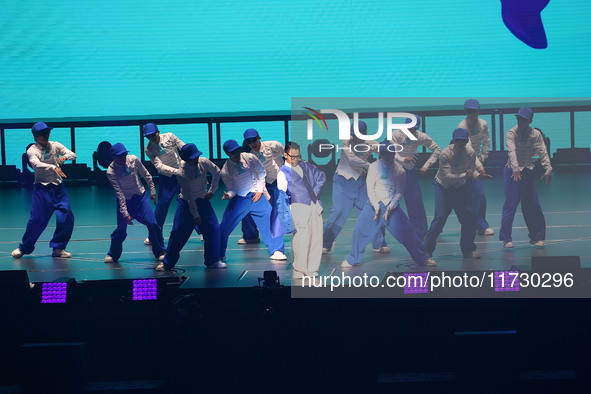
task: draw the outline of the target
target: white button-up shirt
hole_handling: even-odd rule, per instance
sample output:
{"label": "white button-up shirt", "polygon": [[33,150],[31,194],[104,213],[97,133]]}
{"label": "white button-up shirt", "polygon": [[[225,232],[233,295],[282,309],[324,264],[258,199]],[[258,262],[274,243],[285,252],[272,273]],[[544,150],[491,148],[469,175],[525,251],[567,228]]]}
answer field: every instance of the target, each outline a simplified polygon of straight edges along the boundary
{"label": "white button-up shirt", "polygon": [[67,160],[72,160],[76,159],[76,154],[66,148],[61,143],[53,141],[49,141],[46,147],[45,147],[38,143],[36,143],[27,150],[27,155],[30,163],[34,170],[35,178],[35,183],[39,183],[45,186],[49,184],[60,185],[63,181],[62,177],[55,172],[55,168],[60,166],[56,160],[61,156],[66,156]]}
{"label": "white button-up shirt", "polygon": [[266,190],[265,185],[266,170],[262,164],[255,155],[243,152],[240,155],[240,161],[235,163],[229,159],[226,161],[221,171],[221,176],[224,183],[231,198],[237,195],[244,197],[251,192],[263,192]]}
{"label": "white button-up shirt", "polygon": [[179,168],[181,159],[178,152],[185,144],[177,137],[172,133],[164,133],[160,135],[160,143],[157,144],[150,141],[146,147],[145,152],[152,162],[158,173],[167,176],[172,176],[177,174],[177,169]]}
{"label": "white button-up shirt", "polygon": [[414,160],[407,162],[403,159],[409,158],[413,158],[417,152],[418,146],[425,146],[432,152],[429,158],[425,163],[422,168],[426,170],[436,162],[441,152],[440,147],[425,133],[417,131],[417,140],[411,140],[405,133],[400,130],[394,130],[392,137],[392,142],[403,146],[403,151],[396,153],[396,160],[407,170],[412,170],[415,166]]}
{"label": "white button-up shirt", "polygon": [[129,216],[127,208],[126,201],[130,199],[135,195],[141,195],[145,192],[145,188],[140,181],[138,175],[145,179],[150,189],[150,194],[155,196],[156,192],[153,181],[151,176],[136,155],[127,155],[125,165],[120,165],[113,161],[109,166],[107,170],[107,176],[116,194],[119,204],[121,214],[125,217]]}
{"label": "white button-up shirt", "polygon": [[277,178],[279,168],[284,164],[283,161],[284,146],[277,141],[261,141],[261,146],[258,152],[253,150],[250,152],[256,156],[263,165],[266,171],[266,183],[273,183]]}
{"label": "white button-up shirt", "polygon": [[[378,151],[378,143],[372,140],[368,141],[365,141],[355,144],[362,147],[357,151],[355,151],[355,145],[352,146],[349,139],[343,142],[343,144],[339,162],[336,169],[336,174],[343,176],[347,180],[352,179],[356,180],[361,176],[365,175],[370,164],[368,159],[371,154]],[[367,148],[363,145],[370,146]]]}
{"label": "white button-up shirt", "polygon": [[439,168],[435,178],[438,183],[446,189],[450,187],[458,188],[464,186],[466,183],[466,171],[470,169],[475,170],[476,168],[476,155],[473,149],[467,145],[462,151],[458,151],[454,145],[450,143],[441,153],[439,157]]}
{"label": "white button-up shirt", "polygon": [[487,121],[478,117],[474,122],[469,122],[467,118],[458,123],[458,128],[463,128],[469,131],[469,143],[475,152],[480,163],[477,162],[477,167],[486,160],[489,154],[490,146],[490,137]]}
{"label": "white button-up shirt", "polygon": [[[193,218],[200,218],[195,200],[198,198],[203,198],[207,192],[215,193],[218,187],[220,176],[220,170],[215,164],[205,157],[199,157],[198,167],[189,166],[185,161],[181,161],[179,172],[177,178],[181,187],[181,192],[179,196],[183,200],[187,201]],[[207,173],[212,174],[212,180],[207,191]]]}
{"label": "white button-up shirt", "polygon": [[512,169],[513,172],[521,171],[525,168],[534,169],[533,157],[539,156],[541,160],[541,164],[545,168],[548,175],[553,171],[543,138],[540,132],[528,126],[525,130],[521,130],[516,126],[508,131],[505,138],[506,146],[508,153],[508,161],[506,166]]}
{"label": "white button-up shirt", "polygon": [[396,208],[403,196],[406,182],[406,171],[396,160],[388,166],[382,158],[370,164],[366,179],[367,190],[369,201],[374,209],[379,209],[379,202],[381,202],[387,207]]}

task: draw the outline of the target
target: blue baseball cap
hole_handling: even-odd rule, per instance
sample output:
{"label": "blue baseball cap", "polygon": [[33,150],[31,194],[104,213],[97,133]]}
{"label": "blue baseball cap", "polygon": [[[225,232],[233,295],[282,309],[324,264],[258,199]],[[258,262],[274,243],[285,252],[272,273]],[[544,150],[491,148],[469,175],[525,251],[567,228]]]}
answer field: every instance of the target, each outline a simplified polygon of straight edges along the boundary
{"label": "blue baseball cap", "polygon": [[480,109],[480,105],[478,100],[474,99],[467,99],[464,104],[464,108],[465,110],[474,109],[478,110]]}
{"label": "blue baseball cap", "polygon": [[198,149],[195,144],[191,143],[187,143],[180,149],[179,154],[181,158],[182,159],[186,161],[187,160],[191,160],[196,159],[203,154],[202,153],[202,152],[198,150]]}
{"label": "blue baseball cap", "polygon": [[236,150],[241,148],[241,147],[236,140],[230,139],[223,143],[223,149],[226,154],[228,154],[235,151]]}
{"label": "blue baseball cap", "polygon": [[32,133],[35,134],[42,134],[49,133],[53,128],[54,127],[50,127],[44,122],[40,121],[40,122],[35,123],[32,128]]}
{"label": "blue baseball cap", "polygon": [[[360,134],[366,135],[367,133],[367,124],[363,121],[358,121],[358,127]],[[351,127],[351,135],[354,135],[354,125],[352,122]]]}
{"label": "blue baseball cap", "polygon": [[157,132],[159,132],[158,127],[156,124],[152,123],[148,123],[143,126],[143,132],[144,136],[148,136],[153,134]]}
{"label": "blue baseball cap", "polygon": [[129,152],[122,143],[115,143],[115,144],[111,146],[110,151],[111,155],[114,156],[119,156]]}
{"label": "blue baseball cap", "polygon": [[455,140],[468,140],[469,138],[469,132],[467,129],[461,128],[457,128],[453,131],[453,135],[452,139]]}
{"label": "blue baseball cap", "polygon": [[523,107],[518,110],[518,112],[514,115],[531,121],[533,118],[534,114],[532,109],[528,107]]}
{"label": "blue baseball cap", "polygon": [[[416,125],[412,128],[416,128],[419,129],[421,124],[421,117],[419,115],[415,114],[412,114],[416,117],[417,121]],[[404,123],[411,123],[413,119],[407,118],[407,121]]]}
{"label": "blue baseball cap", "polygon": [[248,128],[243,134],[244,139],[246,140],[246,139],[259,137],[259,134],[257,130],[253,128]]}

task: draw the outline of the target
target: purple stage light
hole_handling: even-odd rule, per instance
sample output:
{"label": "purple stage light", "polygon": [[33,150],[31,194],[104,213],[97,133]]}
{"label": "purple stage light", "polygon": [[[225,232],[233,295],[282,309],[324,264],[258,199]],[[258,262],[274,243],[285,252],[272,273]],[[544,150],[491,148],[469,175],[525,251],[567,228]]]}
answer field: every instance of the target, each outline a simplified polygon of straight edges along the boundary
{"label": "purple stage light", "polygon": [[409,273],[404,275],[405,279],[404,294],[414,294],[429,293],[428,283],[429,273]]}
{"label": "purple stage light", "polygon": [[63,282],[64,283],[43,283],[42,288],[42,295],[41,302],[45,304],[46,303],[67,303],[67,283]]}
{"label": "purple stage light", "polygon": [[519,275],[519,271],[494,271],[494,287],[495,291],[499,292],[514,291],[520,291]]}
{"label": "purple stage light", "polygon": [[139,280],[133,280],[133,296],[132,298],[134,301],[139,300],[157,300],[157,279],[141,279]]}

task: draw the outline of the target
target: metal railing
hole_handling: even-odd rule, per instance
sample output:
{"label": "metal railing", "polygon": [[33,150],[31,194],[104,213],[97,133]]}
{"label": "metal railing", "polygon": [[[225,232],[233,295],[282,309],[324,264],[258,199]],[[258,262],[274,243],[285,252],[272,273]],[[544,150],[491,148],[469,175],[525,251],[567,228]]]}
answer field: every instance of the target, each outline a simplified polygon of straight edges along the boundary
{"label": "metal railing", "polygon": [[[75,132],[77,128],[126,126],[137,126],[142,161],[145,161],[144,150],[144,139],[141,128],[145,124],[151,122],[161,125],[184,124],[208,124],[208,141],[209,157],[213,159],[222,159],[221,145],[221,130],[224,123],[280,121],[284,123],[284,138],[287,142],[290,138],[290,122],[297,120],[304,120],[309,119],[305,113],[292,113],[288,111],[272,111],[270,112],[243,112],[226,114],[222,113],[165,115],[101,117],[73,118],[47,118],[42,120],[54,127],[70,129],[70,141],[71,149],[76,152],[76,141]],[[576,135],[575,118],[575,112],[591,112],[591,101],[583,99],[579,101],[548,103],[523,103],[533,108],[535,113],[570,113],[570,143],[572,149],[576,146],[575,139]],[[519,107],[514,105],[482,105],[481,115],[491,115],[490,127],[492,151],[503,151],[505,126],[503,116],[516,113]],[[430,117],[450,116],[460,116],[465,115],[464,110],[455,106],[444,107],[382,108],[363,109],[359,111],[361,119],[375,116],[375,112],[387,112],[398,111],[412,112],[423,116],[422,129],[426,131],[428,122]],[[0,149],[2,165],[6,165],[6,156],[5,129],[29,129],[33,124],[41,119],[17,119],[15,120],[0,120]],[[216,142],[216,148],[214,153],[214,138]]]}

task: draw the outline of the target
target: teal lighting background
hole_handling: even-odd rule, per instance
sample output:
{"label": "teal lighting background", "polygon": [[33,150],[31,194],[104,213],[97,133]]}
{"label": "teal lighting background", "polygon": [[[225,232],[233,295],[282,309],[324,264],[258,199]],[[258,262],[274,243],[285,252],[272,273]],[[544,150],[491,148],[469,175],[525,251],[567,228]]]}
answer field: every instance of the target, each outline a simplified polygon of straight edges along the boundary
{"label": "teal lighting background", "polygon": [[[186,1],[122,0],[0,1],[1,30],[0,51],[0,119],[29,119],[98,117],[219,112],[289,110],[291,97],[547,97],[588,97],[591,85],[588,69],[591,61],[591,2],[552,0],[542,14],[550,46],[543,50],[531,49],[508,32],[501,19],[501,4],[499,0],[333,1]],[[122,131],[77,129],[77,149],[81,162],[91,163],[90,154],[100,140],[122,137]],[[18,164],[31,134],[7,129],[7,164]],[[198,144],[207,145],[206,126],[179,127],[179,132],[198,130]],[[589,130],[577,126],[577,146],[590,146]],[[138,155],[137,129],[132,128],[121,141],[129,137],[130,151]],[[567,134],[562,144],[562,130],[547,130],[557,141],[552,147],[569,147]],[[283,139],[282,124],[264,135],[264,139]],[[224,124],[223,138],[236,137],[247,125],[228,129]]]}

